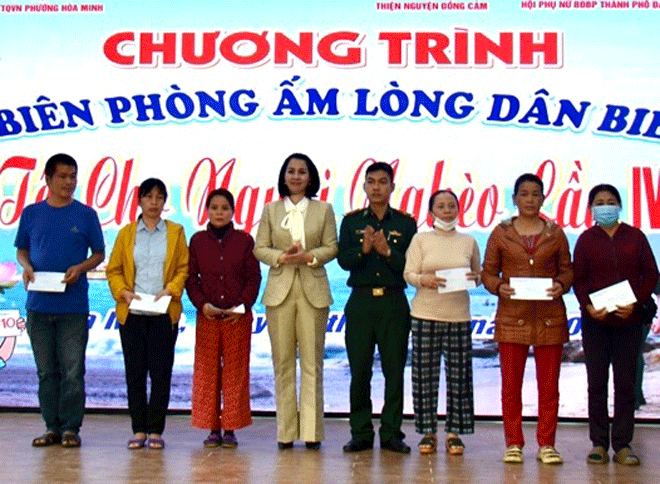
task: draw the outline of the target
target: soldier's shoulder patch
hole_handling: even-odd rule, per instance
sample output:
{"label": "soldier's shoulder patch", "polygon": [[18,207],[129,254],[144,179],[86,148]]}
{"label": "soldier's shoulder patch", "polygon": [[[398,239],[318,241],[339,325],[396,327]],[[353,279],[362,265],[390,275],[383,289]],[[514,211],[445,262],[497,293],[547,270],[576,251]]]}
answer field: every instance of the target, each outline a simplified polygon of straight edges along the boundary
{"label": "soldier's shoulder patch", "polygon": [[365,209],[356,209],[351,211],[350,211],[344,214],[344,217],[356,215],[363,211]]}

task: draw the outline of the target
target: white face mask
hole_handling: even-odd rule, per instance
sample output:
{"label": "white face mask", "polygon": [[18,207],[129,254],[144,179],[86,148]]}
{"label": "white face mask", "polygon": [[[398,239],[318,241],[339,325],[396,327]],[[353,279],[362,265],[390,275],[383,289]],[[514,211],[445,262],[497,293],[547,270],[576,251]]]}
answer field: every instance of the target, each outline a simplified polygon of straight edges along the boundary
{"label": "white face mask", "polygon": [[448,222],[446,222],[442,220],[434,215],[433,214],[434,223],[434,227],[444,231],[449,231],[454,230],[458,222],[458,218],[457,217],[452,220]]}

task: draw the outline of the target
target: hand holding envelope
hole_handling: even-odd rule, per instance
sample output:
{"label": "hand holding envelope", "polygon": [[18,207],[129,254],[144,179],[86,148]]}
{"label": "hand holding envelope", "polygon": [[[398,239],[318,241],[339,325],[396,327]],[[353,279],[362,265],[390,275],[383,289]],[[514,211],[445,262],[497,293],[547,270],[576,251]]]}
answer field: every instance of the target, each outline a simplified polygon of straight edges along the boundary
{"label": "hand holding envelope", "polygon": [[598,312],[604,309],[609,313],[614,312],[618,316],[622,318],[628,317],[632,311],[632,305],[637,301],[633,291],[628,280],[623,281],[594,292],[589,295],[593,308]]}
{"label": "hand holding envelope", "polygon": [[439,294],[465,290],[475,288],[476,284],[475,278],[470,268],[464,267],[456,268],[441,270],[436,270],[435,277],[443,281],[436,287]]}
{"label": "hand holding envelope", "polygon": [[155,295],[146,294],[144,293],[136,292],[129,305],[129,309],[136,311],[141,311],[153,314],[166,314],[172,296],[168,295],[164,295],[157,299]]}
{"label": "hand holding envelope", "polygon": [[33,280],[27,282],[27,287],[25,288],[29,291],[64,293],[67,284],[63,281],[65,277],[65,273],[59,272],[46,272],[38,271],[32,273]]}
{"label": "hand holding envelope", "polygon": [[555,290],[552,278],[528,277],[510,277],[509,285],[514,292],[510,296],[511,299],[518,300],[552,300],[554,295],[550,292]]}

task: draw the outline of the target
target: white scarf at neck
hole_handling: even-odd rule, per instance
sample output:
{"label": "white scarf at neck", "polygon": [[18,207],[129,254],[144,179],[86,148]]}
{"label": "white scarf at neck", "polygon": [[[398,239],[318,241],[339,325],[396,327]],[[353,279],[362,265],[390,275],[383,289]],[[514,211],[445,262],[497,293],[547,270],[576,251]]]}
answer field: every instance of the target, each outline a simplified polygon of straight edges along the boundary
{"label": "white scarf at neck", "polygon": [[287,196],[284,200],[285,209],[287,213],[281,223],[282,228],[290,231],[292,240],[295,243],[299,241],[303,249],[306,249],[305,242],[304,220],[304,216],[310,200],[306,197],[302,198],[296,205]]}

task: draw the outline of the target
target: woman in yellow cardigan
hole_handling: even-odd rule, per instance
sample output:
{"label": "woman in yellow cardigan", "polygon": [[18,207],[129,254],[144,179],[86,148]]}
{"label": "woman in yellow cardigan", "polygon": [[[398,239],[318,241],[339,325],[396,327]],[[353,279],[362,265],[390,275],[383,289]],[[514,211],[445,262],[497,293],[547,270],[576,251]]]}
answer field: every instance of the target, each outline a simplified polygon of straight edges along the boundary
{"label": "woman in yellow cardigan", "polygon": [[[107,280],[113,297],[116,301],[116,316],[120,323],[120,335],[124,357],[127,384],[128,404],[134,435],[128,442],[128,449],[139,449],[146,445],[153,449],[162,449],[165,445],[162,436],[169,399],[175,344],[178,332],[178,323],[182,310],[181,297],[188,273],[188,252],[184,230],[181,225],[160,219],[167,196],[166,187],[160,179],[149,178],[140,185],[138,195],[142,213],[136,222],[131,223],[121,229],[115,242],[106,271]],[[171,297],[166,313],[162,314],[149,310],[140,310],[130,306],[133,300],[146,300],[150,298],[156,301],[163,297]],[[151,380],[151,395],[147,400],[147,374]]]}

